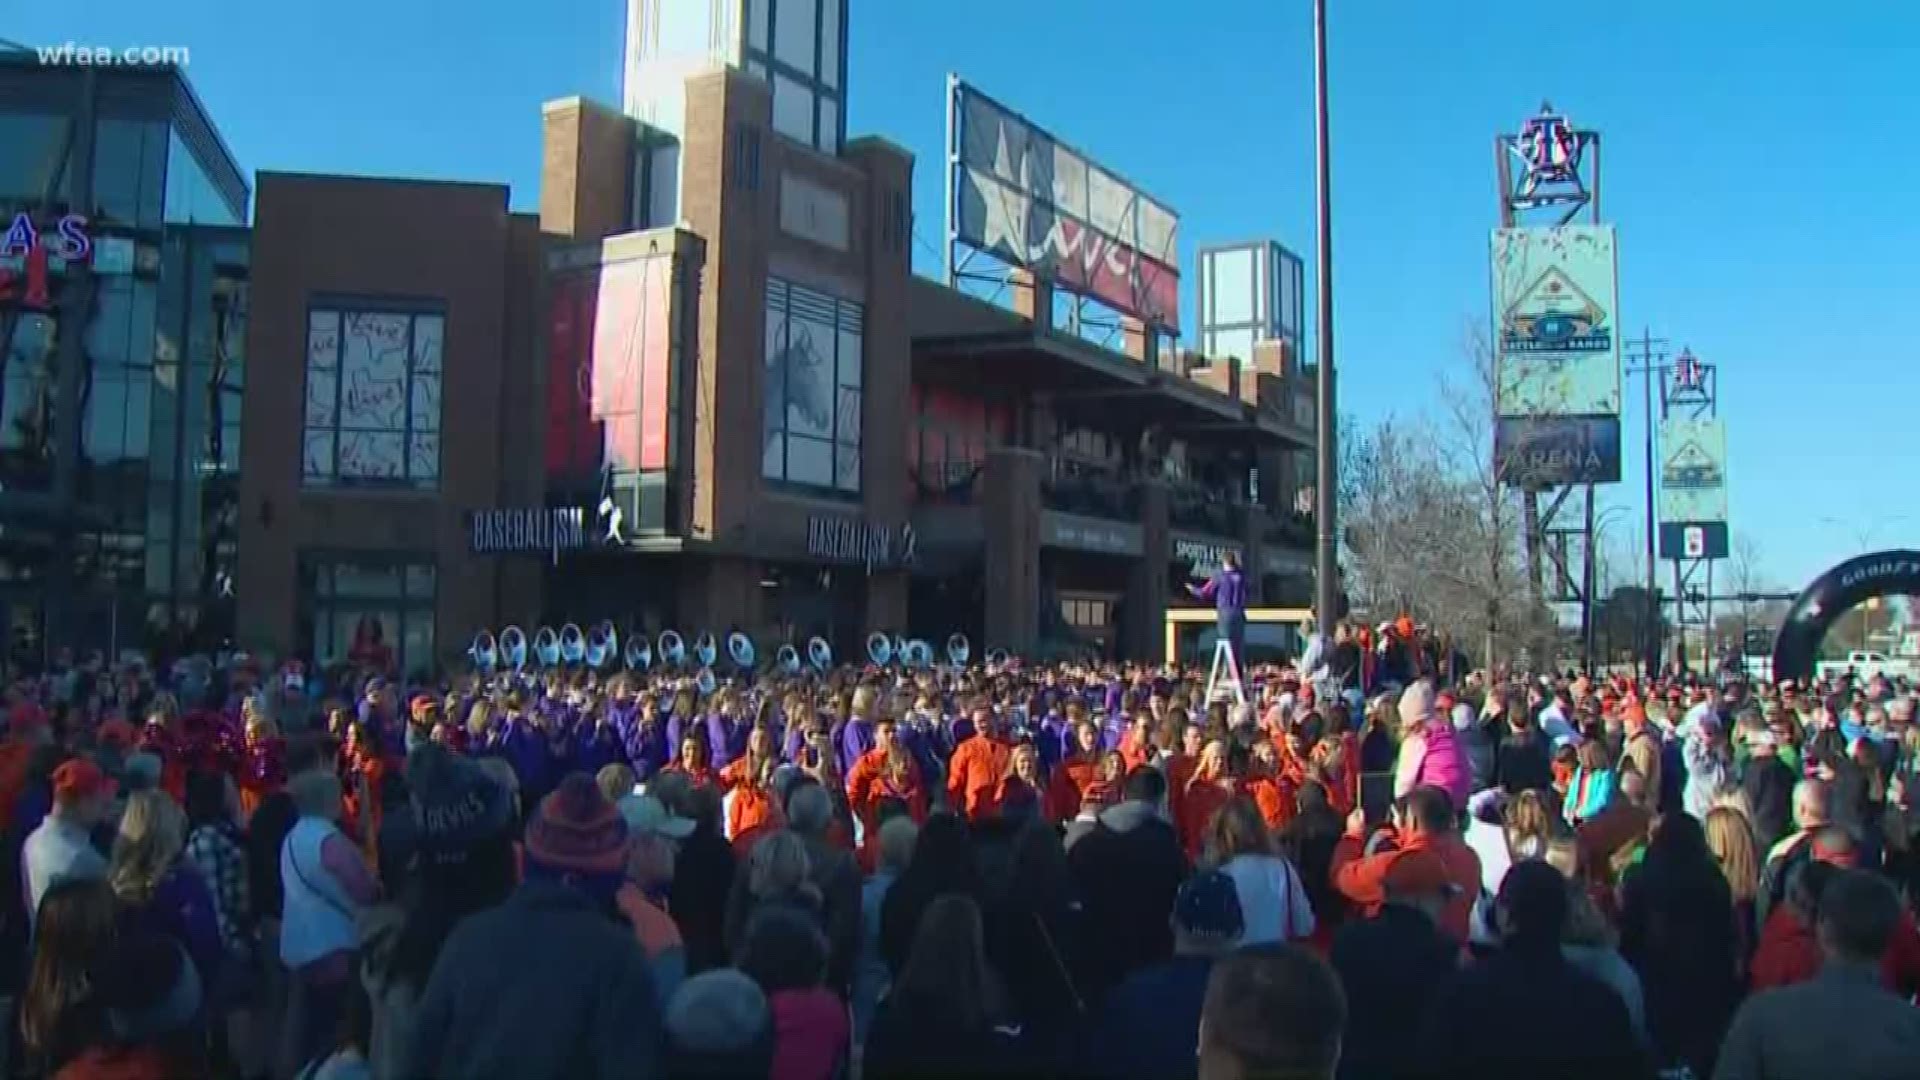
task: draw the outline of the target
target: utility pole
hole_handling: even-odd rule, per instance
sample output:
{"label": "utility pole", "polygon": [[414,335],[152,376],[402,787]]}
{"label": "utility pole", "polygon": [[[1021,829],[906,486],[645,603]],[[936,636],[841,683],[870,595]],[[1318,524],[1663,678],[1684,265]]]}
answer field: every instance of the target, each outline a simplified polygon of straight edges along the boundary
{"label": "utility pole", "polygon": [[1327,0],[1314,0],[1317,198],[1317,335],[1316,430],[1317,434],[1315,628],[1325,635],[1339,615],[1339,577],[1337,554],[1337,452],[1333,344],[1330,159],[1327,58]]}
{"label": "utility pole", "polygon": [[1646,595],[1644,662],[1647,677],[1658,675],[1662,647],[1661,606],[1658,595],[1656,552],[1657,516],[1655,478],[1657,455],[1657,431],[1660,418],[1654,412],[1655,379],[1665,377],[1667,339],[1653,339],[1649,328],[1643,328],[1643,336],[1635,351],[1629,351],[1627,374],[1643,377],[1644,460],[1645,591]]}

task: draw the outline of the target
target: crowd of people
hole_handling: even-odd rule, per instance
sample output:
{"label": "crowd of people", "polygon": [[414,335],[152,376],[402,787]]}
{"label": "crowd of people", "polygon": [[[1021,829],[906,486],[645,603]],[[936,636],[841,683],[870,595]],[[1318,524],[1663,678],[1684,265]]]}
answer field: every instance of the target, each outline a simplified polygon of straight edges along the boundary
{"label": "crowd of people", "polygon": [[8,688],[0,745],[0,827],[16,886],[0,891],[12,1076],[289,1078],[882,1077],[1874,1077],[1920,1076],[1920,934],[1906,900],[1920,867],[1920,738],[1913,689],[1882,679],[1781,683],[1431,672],[1357,669],[1341,632],[1309,670],[1255,666],[1245,702],[1209,701],[1203,673],[1169,666],[1074,664],[768,671],[701,690],[687,673],[661,670],[469,672],[440,685],[402,685],[364,668],[325,672],[326,693],[295,663],[268,671],[245,657],[152,673],[139,664],[69,663]]}

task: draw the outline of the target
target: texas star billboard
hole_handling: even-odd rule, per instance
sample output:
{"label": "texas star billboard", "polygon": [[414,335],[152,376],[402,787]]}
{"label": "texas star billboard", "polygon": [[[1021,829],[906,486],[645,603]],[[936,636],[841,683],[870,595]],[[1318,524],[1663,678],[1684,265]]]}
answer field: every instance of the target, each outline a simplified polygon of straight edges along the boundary
{"label": "texas star billboard", "polygon": [[1023,117],[953,76],[949,80],[948,212],[950,237],[1046,277],[1061,285],[1163,329],[1179,329],[1178,215],[1135,187]]}
{"label": "texas star billboard", "polygon": [[1550,228],[1497,229],[1492,233],[1492,267],[1498,377],[1497,392],[1499,417],[1582,416],[1618,416],[1621,408],[1621,376],[1617,332],[1617,267],[1614,229],[1610,226],[1565,226]]}

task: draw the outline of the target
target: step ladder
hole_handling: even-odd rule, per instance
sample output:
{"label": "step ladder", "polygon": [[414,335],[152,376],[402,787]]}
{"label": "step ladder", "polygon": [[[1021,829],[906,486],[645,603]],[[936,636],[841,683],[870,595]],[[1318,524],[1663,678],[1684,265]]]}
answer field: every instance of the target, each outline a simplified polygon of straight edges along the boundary
{"label": "step ladder", "polygon": [[1237,705],[1245,705],[1247,700],[1239,664],[1229,642],[1224,637],[1217,640],[1207,686],[1206,701],[1210,704],[1216,701],[1230,700]]}

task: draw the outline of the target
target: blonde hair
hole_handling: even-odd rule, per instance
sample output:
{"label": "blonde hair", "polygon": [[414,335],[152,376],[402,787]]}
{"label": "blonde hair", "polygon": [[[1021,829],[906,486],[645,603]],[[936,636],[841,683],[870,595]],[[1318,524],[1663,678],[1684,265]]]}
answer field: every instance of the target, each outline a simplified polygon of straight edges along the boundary
{"label": "blonde hair", "polygon": [[1751,901],[1756,897],[1760,873],[1759,856],[1755,839],[1747,818],[1734,808],[1722,806],[1711,809],[1703,821],[1706,842],[1730,888],[1735,903]]}
{"label": "blonde hair", "polygon": [[134,793],[129,799],[112,847],[108,880],[116,896],[125,902],[139,904],[151,899],[158,885],[175,863],[184,847],[186,831],[185,813],[164,793],[153,789]]}
{"label": "blonde hair", "polygon": [[274,738],[280,735],[277,723],[272,717],[263,713],[256,713],[248,719],[245,728],[245,732],[248,736],[264,738]]}
{"label": "blonde hair", "polygon": [[850,717],[867,719],[872,711],[877,696],[875,690],[869,685],[863,684],[855,689],[852,695],[848,713]]}
{"label": "blonde hair", "polygon": [[1573,880],[1579,877],[1581,861],[1579,847],[1575,838],[1561,833],[1548,839],[1541,857],[1543,861],[1561,873],[1563,877]]}
{"label": "blonde hair", "polygon": [[469,711],[466,723],[466,728],[469,734],[476,737],[484,736],[490,727],[495,709],[490,701],[483,700],[475,703]]}
{"label": "blonde hair", "polygon": [[[1537,857],[1543,853],[1546,845],[1552,838],[1554,815],[1548,810],[1544,797],[1536,789],[1526,789],[1516,796],[1506,809],[1504,830],[1510,854],[1516,858]],[[1542,846],[1537,850],[1521,850],[1529,840]]]}

